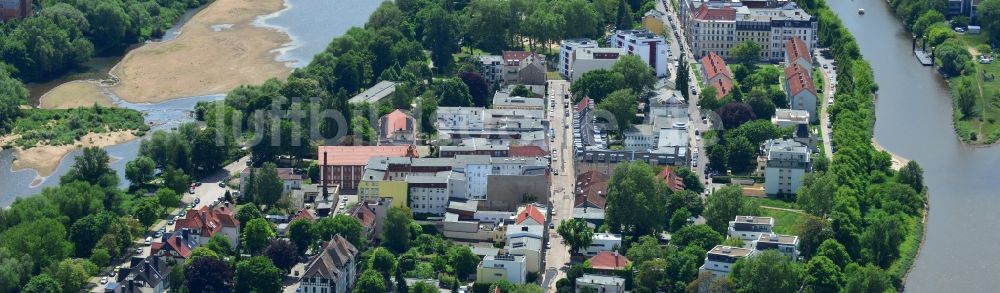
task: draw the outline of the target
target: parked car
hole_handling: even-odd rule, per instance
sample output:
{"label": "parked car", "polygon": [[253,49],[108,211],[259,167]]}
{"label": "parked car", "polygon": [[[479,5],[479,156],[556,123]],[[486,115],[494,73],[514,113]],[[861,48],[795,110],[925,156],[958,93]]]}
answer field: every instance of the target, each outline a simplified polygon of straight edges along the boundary
{"label": "parked car", "polygon": [[168,225],[174,225],[175,221],[176,220],[170,219],[167,222]]}
{"label": "parked car", "polygon": [[100,279],[100,284],[107,284],[108,282],[108,277],[105,276]]}
{"label": "parked car", "polygon": [[[144,240],[144,244],[147,245],[151,245],[152,239],[152,237],[148,237]],[[141,250],[141,248],[140,248],[136,250]]]}

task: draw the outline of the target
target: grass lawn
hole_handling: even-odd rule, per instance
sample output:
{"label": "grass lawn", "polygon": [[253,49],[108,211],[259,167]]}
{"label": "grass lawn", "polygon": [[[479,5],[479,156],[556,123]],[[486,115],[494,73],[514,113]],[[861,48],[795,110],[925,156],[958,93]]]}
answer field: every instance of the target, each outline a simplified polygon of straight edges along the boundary
{"label": "grass lawn", "polygon": [[775,224],[773,230],[775,233],[789,235],[794,233],[794,227],[801,214],[794,212],[773,209],[761,208],[761,216],[770,217],[774,218]]}
{"label": "grass lawn", "polygon": [[[953,114],[956,131],[963,141],[973,144],[994,144],[1000,136],[1000,125],[998,121],[1000,117],[1000,98],[996,95],[1000,94],[1000,81],[995,78],[1000,75],[1000,61],[989,64],[981,64],[974,60],[975,71],[969,76],[975,78],[981,88],[982,94],[976,104],[976,115],[969,117],[964,117],[956,108]],[[967,34],[959,34],[955,38],[970,49],[970,53],[979,53],[975,48],[987,43],[986,34],[971,35]],[[954,84],[958,82],[957,77],[951,77],[948,82]]]}
{"label": "grass lawn", "polygon": [[749,200],[753,201],[762,206],[766,206],[773,207],[789,209],[800,209],[795,202],[782,200],[782,199],[767,197],[754,197]]}
{"label": "grass lawn", "polygon": [[564,79],[559,72],[553,71],[549,71],[545,73],[548,80],[562,80]]}

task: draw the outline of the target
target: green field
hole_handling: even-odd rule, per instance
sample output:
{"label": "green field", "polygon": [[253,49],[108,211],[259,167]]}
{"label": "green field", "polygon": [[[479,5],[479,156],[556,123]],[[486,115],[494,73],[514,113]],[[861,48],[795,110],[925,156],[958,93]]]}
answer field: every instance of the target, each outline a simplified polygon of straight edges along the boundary
{"label": "green field", "polygon": [[794,227],[798,220],[798,219],[802,214],[795,212],[765,208],[761,208],[761,216],[770,217],[774,218],[775,224],[773,231],[779,234],[794,235]]}
{"label": "green field", "polygon": [[[990,64],[980,64],[977,60],[973,60],[974,70],[967,74],[977,81],[981,94],[976,104],[976,114],[965,118],[955,106],[953,117],[956,131],[964,142],[972,144],[994,144],[1000,136],[1000,126],[998,122],[1000,115],[1000,81],[995,78],[1000,75],[1000,62],[994,62]],[[981,53],[974,49],[987,43],[986,34],[975,35],[961,34],[955,38],[969,48],[974,56]],[[957,77],[951,77],[948,81],[952,84],[957,83]]]}

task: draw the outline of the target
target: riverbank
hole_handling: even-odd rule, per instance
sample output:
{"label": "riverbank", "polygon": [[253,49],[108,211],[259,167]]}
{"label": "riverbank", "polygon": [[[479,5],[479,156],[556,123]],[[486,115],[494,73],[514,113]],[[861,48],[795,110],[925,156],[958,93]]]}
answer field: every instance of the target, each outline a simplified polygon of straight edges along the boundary
{"label": "riverbank", "polygon": [[886,149],[877,142],[874,137],[871,140],[873,147],[878,151],[884,151],[890,154],[892,163],[891,168],[897,171],[909,162],[910,160],[905,158]]}
{"label": "riverbank", "polygon": [[39,108],[48,109],[69,109],[79,107],[88,107],[96,104],[101,106],[114,107],[113,101],[106,93],[104,88],[96,82],[90,81],[78,80],[61,84],[40,97],[39,100]]}
{"label": "riverbank", "polygon": [[[98,133],[90,133],[77,140],[72,144],[55,146],[49,145],[44,145],[28,148],[14,148],[14,155],[16,159],[14,160],[11,168],[14,172],[22,170],[29,169],[36,171],[37,175],[35,179],[32,183],[33,186],[42,179],[52,174],[58,166],[62,158],[79,148],[88,147],[105,147],[119,144],[133,140],[139,137],[132,131],[114,131],[116,132]],[[0,138],[0,142],[7,141],[11,141],[11,138]]]}
{"label": "riverbank", "polygon": [[[107,88],[115,95],[125,101],[135,103],[154,103],[184,97],[224,93],[242,84],[259,84],[271,78],[285,78],[292,70],[276,59],[279,48],[292,41],[288,35],[276,29],[260,27],[254,23],[257,18],[285,9],[284,0],[217,0],[193,16],[182,28],[183,34],[172,40],[158,43],[151,42],[129,52],[109,73],[118,83]],[[64,107],[56,102],[78,99],[86,101],[100,101],[108,97],[98,90],[71,82],[60,86],[45,95],[49,107]],[[85,89],[83,93],[72,91],[74,87]],[[99,89],[101,85],[91,84]]]}

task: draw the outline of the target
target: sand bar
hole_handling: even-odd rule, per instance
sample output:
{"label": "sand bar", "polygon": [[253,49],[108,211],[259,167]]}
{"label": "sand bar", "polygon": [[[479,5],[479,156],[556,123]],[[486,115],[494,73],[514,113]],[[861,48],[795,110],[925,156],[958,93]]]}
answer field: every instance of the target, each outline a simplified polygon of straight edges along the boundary
{"label": "sand bar", "polygon": [[[63,157],[81,147],[103,147],[120,144],[138,138],[130,131],[116,131],[118,132],[96,133],[91,133],[82,137],[73,144],[57,146],[38,146],[27,149],[15,148],[14,153],[16,159],[13,163],[12,170],[17,171],[25,169],[33,169],[38,173],[38,177],[46,177],[52,174],[58,166]],[[0,141],[5,140],[0,137]]]}
{"label": "sand bar", "polygon": [[106,95],[102,87],[95,82],[89,81],[72,81],[60,85],[43,95],[40,99],[39,107],[45,109],[68,109],[80,107],[89,107],[95,104],[108,107],[114,107],[112,99]]}

